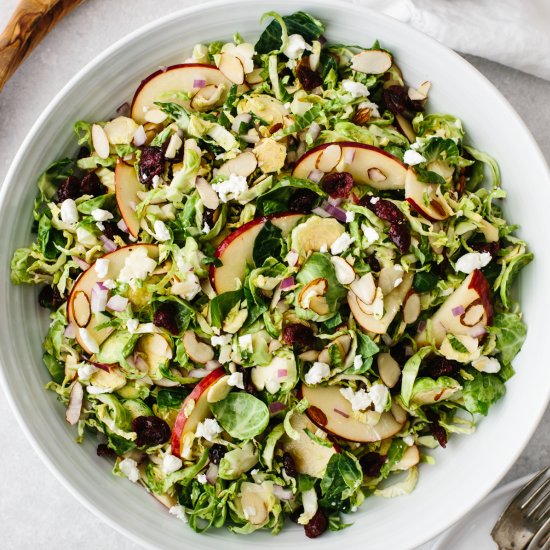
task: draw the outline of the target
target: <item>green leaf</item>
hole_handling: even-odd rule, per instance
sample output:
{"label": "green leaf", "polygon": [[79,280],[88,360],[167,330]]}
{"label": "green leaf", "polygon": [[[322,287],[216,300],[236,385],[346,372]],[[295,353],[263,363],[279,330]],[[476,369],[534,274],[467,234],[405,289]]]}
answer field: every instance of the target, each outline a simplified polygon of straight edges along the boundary
{"label": "green leaf", "polygon": [[513,283],[521,270],[534,259],[534,255],[531,253],[525,253],[513,259],[507,266],[500,280],[500,297],[505,308],[509,308],[511,301],[511,291]]}
{"label": "green leaf", "polygon": [[210,303],[210,313],[212,325],[220,329],[223,321],[233,307],[239,303],[243,297],[243,293],[242,289],[238,289],[238,290],[226,292],[219,295],[212,299]]}
{"label": "green leaf", "polygon": [[250,394],[242,392],[229,393],[225,399],[211,404],[211,408],[212,412],[220,424],[232,437],[242,440],[246,440],[251,439],[264,431],[269,422],[269,412],[267,406],[260,400]]}
{"label": "green leaf", "polygon": [[57,190],[58,185],[68,177],[73,174],[74,168],[74,160],[66,158],[52,163],[39,177],[37,182],[38,190],[38,194],[35,200],[33,214],[35,221],[39,220],[44,209],[45,204],[51,200]]}
{"label": "green leaf", "polygon": [[282,235],[282,230],[267,220],[255,240],[253,250],[253,260],[256,267],[262,267],[264,263],[268,258],[272,257],[278,260],[282,259],[282,255],[284,252],[285,244]]}
{"label": "green leaf", "polygon": [[301,116],[296,116],[294,119],[294,123],[287,127],[276,132],[272,137],[273,139],[278,140],[284,137],[298,132],[310,126],[323,111],[323,105],[320,103],[316,103]]}
{"label": "green leaf", "polygon": [[415,171],[417,175],[418,180],[425,183],[438,184],[444,185],[445,181],[443,177],[439,174],[433,171],[428,170],[420,166],[416,166]]}
{"label": "green leaf", "polygon": [[331,448],[334,446],[332,442],[327,439],[322,438],[316,435],[307,428],[305,428],[304,431],[309,438],[316,443],[322,446],[326,447]]}
{"label": "green leaf", "polygon": [[414,276],[413,283],[413,287],[416,291],[421,292],[429,292],[434,289],[437,285],[439,278],[438,276],[430,272],[417,272]]}
{"label": "green leaf", "polygon": [[51,376],[53,381],[59,384],[63,382],[65,376],[64,367],[64,363],[60,361],[48,353],[43,353],[43,361],[49,372]]}
{"label": "green leaf", "polygon": [[500,351],[502,363],[509,365],[521,349],[526,337],[527,331],[527,327],[518,314],[510,313],[499,313],[494,318],[493,326],[489,330],[496,333],[497,349]]}
{"label": "green leaf", "polygon": [[368,335],[357,330],[356,334],[358,347],[357,348],[357,354],[361,356],[363,360],[361,368],[356,370],[353,366],[348,371],[356,374],[361,374],[365,373],[371,369],[373,361],[373,358],[380,350],[378,346]]}
{"label": "green leaf", "polygon": [[502,397],[505,393],[505,386],[502,380],[496,375],[479,372],[475,374],[473,380],[466,380],[464,383],[463,392],[464,404],[467,410],[472,414],[479,413],[483,415],[487,415],[490,406]]}
{"label": "green leaf", "polygon": [[275,184],[270,190],[258,197],[256,204],[256,215],[267,215],[279,212],[285,212],[289,210],[293,199],[296,196],[297,190],[307,189],[318,196],[312,203],[311,208],[315,208],[326,195],[317,184],[309,180],[290,177],[286,177]]}
{"label": "green leaf", "polygon": [[400,461],[404,454],[407,448],[407,444],[402,439],[394,438],[391,443],[390,448],[389,448],[386,461],[382,467],[380,471],[380,477],[387,478],[391,471],[394,466]]}
{"label": "green leaf", "polygon": [[470,352],[468,350],[457,337],[450,333],[447,333],[447,338],[453,350],[457,351],[457,352],[466,354]]}
{"label": "green leaf", "polygon": [[179,387],[174,388],[166,389],[159,390],[157,397],[157,407],[165,409],[169,408],[172,409],[179,409],[181,405],[187,396],[190,392],[187,388]]}
{"label": "green leaf", "polygon": [[431,351],[431,347],[426,346],[421,348],[412,356],[408,360],[403,367],[402,374],[401,397],[405,405],[408,406],[412,393],[415,380],[418,374],[419,368],[422,361]]}
{"label": "green leaf", "polygon": [[348,499],[360,488],[363,477],[362,471],[358,461],[354,456],[345,452],[335,453],[330,459],[320,485],[321,491],[323,497],[319,504],[331,509],[340,509],[347,504],[344,502]]}
{"label": "green leaf", "polygon": [[437,160],[444,160],[452,164],[456,163],[460,156],[460,152],[458,146],[453,139],[448,139],[437,137],[428,140],[425,146],[422,150],[422,154],[426,159],[427,163]]}

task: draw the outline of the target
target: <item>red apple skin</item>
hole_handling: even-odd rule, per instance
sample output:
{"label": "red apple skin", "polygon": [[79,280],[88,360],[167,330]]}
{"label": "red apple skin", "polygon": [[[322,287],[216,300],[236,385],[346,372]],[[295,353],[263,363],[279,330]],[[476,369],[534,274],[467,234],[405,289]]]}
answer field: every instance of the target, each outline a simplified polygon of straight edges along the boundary
{"label": "red apple skin", "polygon": [[440,221],[432,217],[420,206],[411,198],[406,198],[406,201],[420,214],[429,221],[435,222]]}
{"label": "red apple skin", "polygon": [[487,316],[487,325],[492,325],[493,319],[493,310],[490,285],[482,272],[477,268],[472,274],[472,278],[468,286],[469,289],[475,290],[478,294]]}
{"label": "red apple skin", "polygon": [[218,379],[225,375],[225,370],[223,367],[219,367],[200,380],[185,400],[176,418],[172,432],[171,441],[172,454],[175,456],[180,457],[181,451],[181,441],[182,443],[184,429],[189,417],[186,416],[185,411],[187,404],[193,399],[195,402],[194,412],[196,409],[196,404],[198,401]]}

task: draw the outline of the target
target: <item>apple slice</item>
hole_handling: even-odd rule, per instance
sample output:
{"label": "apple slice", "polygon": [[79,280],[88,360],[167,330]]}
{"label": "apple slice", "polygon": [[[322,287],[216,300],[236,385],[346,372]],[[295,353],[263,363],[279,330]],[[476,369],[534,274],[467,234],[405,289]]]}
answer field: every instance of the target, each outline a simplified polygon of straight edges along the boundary
{"label": "apple slice", "polygon": [[215,257],[222,261],[222,266],[216,267],[212,265],[210,269],[210,277],[212,286],[218,294],[238,289],[239,281],[243,281],[247,263],[252,264],[253,260],[252,256],[255,240],[267,221],[270,221],[281,230],[285,238],[303,215],[298,213],[279,213],[266,217],[257,218],[242,226],[232,233],[220,244],[215,253]]}
{"label": "apple slice", "polygon": [[413,278],[412,273],[404,273],[402,283],[388,294],[384,296],[384,314],[379,320],[372,314],[366,312],[364,307],[360,307],[363,305],[356,294],[351,289],[348,293],[348,303],[352,313],[357,323],[366,331],[378,334],[385,334],[389,326],[401,308],[404,300],[412,286]]}
{"label": "apple slice", "polygon": [[131,116],[139,125],[146,122],[145,115],[148,110],[154,108],[156,101],[169,101],[190,108],[190,102],[169,95],[174,92],[183,92],[193,96],[202,88],[212,85],[225,87],[216,104],[222,104],[226,97],[232,83],[219,69],[212,65],[198,64],[178,64],[156,71],[143,80],[136,92],[132,101]]}
{"label": "apple slice", "polygon": [[[480,270],[474,270],[446,300],[431,318],[431,334],[437,346],[441,345],[447,333],[479,337],[484,334],[484,328],[492,323],[493,312],[490,287],[488,282]],[[420,345],[429,345],[427,329],[423,329],[416,337],[416,342]]]}
{"label": "apple slice", "polygon": [[286,435],[281,439],[281,446],[283,450],[291,455],[295,463],[297,472],[319,478],[323,477],[328,463],[331,457],[339,451],[333,444],[331,447],[321,445],[310,438],[304,430],[307,429],[314,434],[318,431],[318,427],[310,421],[306,415],[296,413],[291,416],[290,423],[295,430],[300,434],[297,440],[292,439]]}
{"label": "apple slice", "polygon": [[175,456],[181,456],[182,446],[185,434],[195,431],[199,423],[210,415],[210,404],[208,399],[209,389],[221,378],[226,375],[224,367],[220,367],[210,373],[199,382],[184,401],[178,414],[172,431],[171,442],[172,454]]}
{"label": "apple slice", "polygon": [[[92,264],[76,281],[72,289],[67,302],[67,314],[69,323],[74,323],[78,325],[76,316],[80,316],[82,322],[83,316],[80,310],[84,301],[84,297],[90,301],[92,289],[99,281],[97,273],[95,269],[95,264]],[[156,245],[144,244],[135,244],[120,248],[102,257],[109,260],[107,278],[116,280],[121,270],[124,266],[128,255],[139,247],[145,247],[150,258],[158,259],[158,249]],[[113,328],[104,328],[97,331],[95,327],[107,320],[106,316],[101,314],[90,314],[87,324],[83,327],[87,332],[90,338],[100,346],[112,332]],[[88,344],[77,329],[76,334],[76,338],[81,347],[89,354],[95,353]]]}
{"label": "apple slice", "polygon": [[343,439],[365,443],[378,441],[391,437],[400,431],[406,420],[406,414],[400,406],[393,402],[391,411],[382,413],[377,423],[371,424],[362,421],[357,418],[357,413],[353,412],[351,404],[340,392],[340,386],[308,386],[304,384],[301,388],[302,397],[308,400],[309,406],[306,412],[310,419],[321,428]]}
{"label": "apple slice", "polygon": [[115,195],[118,208],[125,223],[131,235],[137,238],[140,227],[140,222],[136,213],[136,205],[141,202],[138,196],[138,192],[145,190],[138,178],[135,169],[124,162],[119,158],[116,165],[115,172]]}
{"label": "apple slice", "polygon": [[392,469],[392,471],[402,471],[407,470],[416,465],[420,462],[420,453],[419,449],[416,445],[412,445],[406,449],[401,459],[396,463]]}
{"label": "apple slice", "polygon": [[414,169],[410,167],[407,172],[405,182],[405,196],[410,205],[419,213],[427,219],[431,221],[439,221],[444,220],[454,213],[452,209],[441,194],[440,185],[422,182],[418,180],[417,175]]}
{"label": "apple slice", "polygon": [[[298,161],[293,171],[293,176],[298,178],[307,179],[311,173],[319,169],[330,173],[335,171],[340,172],[347,172],[352,175],[356,184],[365,184],[380,190],[404,189],[407,167],[400,160],[383,150],[373,146],[352,142],[339,142],[322,144],[305,153]],[[334,162],[336,156],[340,157]]]}

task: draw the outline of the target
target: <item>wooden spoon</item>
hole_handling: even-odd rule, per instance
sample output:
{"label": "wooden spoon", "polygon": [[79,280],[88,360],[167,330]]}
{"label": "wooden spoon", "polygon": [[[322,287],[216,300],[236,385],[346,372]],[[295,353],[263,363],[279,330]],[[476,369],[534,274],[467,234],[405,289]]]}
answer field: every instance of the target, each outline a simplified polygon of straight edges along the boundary
{"label": "wooden spoon", "polygon": [[0,36],[0,90],[27,56],[49,31],[60,20],[83,0],[20,0],[8,24]]}

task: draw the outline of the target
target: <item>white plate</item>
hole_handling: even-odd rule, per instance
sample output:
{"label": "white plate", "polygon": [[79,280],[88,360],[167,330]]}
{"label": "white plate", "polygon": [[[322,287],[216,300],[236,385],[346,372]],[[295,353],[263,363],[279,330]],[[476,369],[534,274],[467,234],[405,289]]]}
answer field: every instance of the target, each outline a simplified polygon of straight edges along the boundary
{"label": "white plate", "polygon": [[[430,539],[462,517],[493,488],[518,457],[545,410],[550,393],[546,348],[550,299],[547,276],[550,271],[550,256],[547,245],[550,180],[544,158],[522,121],[496,89],[460,56],[400,22],[359,7],[318,0],[246,0],[202,5],[163,18],[126,37],[77,74],[59,94],[35,124],[15,159],[0,193],[1,238],[0,243],[0,310],[3,316],[0,344],[1,377],[9,400],[34,448],[69,490],[109,524],[145,546],[169,549],[222,547],[226,549],[294,547],[306,543],[319,548],[365,544],[378,550],[413,548]],[[411,496],[392,500],[369,499],[352,519],[354,527],[307,542],[301,528],[291,524],[277,538],[263,532],[242,538],[219,530],[200,536],[172,517],[138,486],[111,475],[109,462],[96,457],[93,437],[80,446],[74,443],[75,432],[64,421],[64,411],[53,393],[42,390],[49,376],[41,361],[41,343],[49,320],[36,304],[36,289],[10,285],[8,264],[15,248],[31,242],[31,214],[37,176],[51,161],[76,150],[72,126],[76,120],[103,120],[130,97],[141,79],[160,66],[183,61],[194,43],[229,38],[237,31],[252,40],[259,34],[261,13],[272,9],[287,14],[299,9],[310,12],[328,22],[327,37],[332,41],[370,45],[376,38],[393,51],[409,82],[416,85],[429,78],[433,83],[429,109],[451,112],[463,118],[472,142],[499,159],[509,196],[507,211],[511,221],[523,223],[521,235],[529,241],[538,259],[524,273],[521,300],[530,333],[521,355],[516,360],[518,375],[508,384],[508,395],[495,406],[473,436],[452,438],[447,449],[435,452],[436,466],[422,466],[419,485]]]}
{"label": "white plate", "polygon": [[429,550],[495,550],[496,545],[490,533],[498,518],[515,495],[535,474],[531,474],[511,482],[493,492],[469,513],[450,529],[438,538],[431,546]]}

